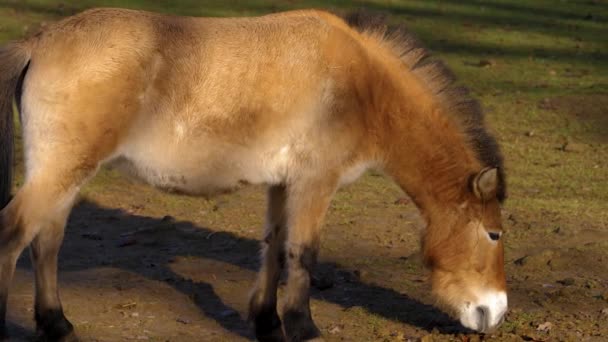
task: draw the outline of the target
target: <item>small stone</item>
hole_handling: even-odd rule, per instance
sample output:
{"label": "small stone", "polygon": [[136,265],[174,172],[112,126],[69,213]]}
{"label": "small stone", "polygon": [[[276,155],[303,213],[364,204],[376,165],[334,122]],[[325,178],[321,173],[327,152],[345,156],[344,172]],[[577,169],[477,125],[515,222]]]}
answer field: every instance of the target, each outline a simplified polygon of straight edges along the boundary
{"label": "small stone", "polygon": [[490,59],[482,59],[484,60],[480,60],[477,66],[480,67],[490,67],[495,65],[496,64],[495,61],[494,61]]}
{"label": "small stone", "polygon": [[100,234],[96,233],[83,233],[81,236],[86,239],[97,241],[103,240],[103,238]]}
{"label": "small stone", "polygon": [[354,269],[353,274],[356,278],[356,279],[360,280],[364,280],[364,279],[368,278],[369,274],[370,273],[366,270],[355,270]]}
{"label": "small stone", "polygon": [[119,240],[118,247],[125,247],[132,246],[136,244],[137,244],[137,240],[134,238],[130,237],[126,237]]}
{"label": "small stone", "polygon": [[178,318],[175,320],[179,323],[186,325],[191,323],[191,320],[183,318]]}
{"label": "small stone", "polygon": [[407,198],[401,198],[397,199],[394,203],[394,204],[399,205],[406,205],[410,203],[410,200]]}
{"label": "small stone", "polygon": [[558,280],[557,283],[558,283],[565,286],[571,286],[575,284],[575,279],[570,277],[560,280]]}
{"label": "small stone", "polygon": [[586,145],[581,143],[571,142],[567,142],[562,145],[561,150],[565,152],[569,152],[576,153],[584,152],[586,148]]}
{"label": "small stone", "polygon": [[223,318],[225,318],[237,315],[239,314],[234,310],[230,309],[228,309],[221,312],[220,312],[219,316]]}
{"label": "small stone", "polygon": [[172,222],[175,220],[172,216],[167,215],[165,216],[161,219],[161,222],[165,223]]}
{"label": "small stone", "polygon": [[526,264],[528,261],[529,256],[525,256],[520,258],[519,258],[514,261],[514,264],[520,266],[526,265]]}
{"label": "small stone", "polygon": [[525,136],[529,137],[533,137],[535,134],[535,132],[531,130],[532,131],[527,131],[525,134]]}

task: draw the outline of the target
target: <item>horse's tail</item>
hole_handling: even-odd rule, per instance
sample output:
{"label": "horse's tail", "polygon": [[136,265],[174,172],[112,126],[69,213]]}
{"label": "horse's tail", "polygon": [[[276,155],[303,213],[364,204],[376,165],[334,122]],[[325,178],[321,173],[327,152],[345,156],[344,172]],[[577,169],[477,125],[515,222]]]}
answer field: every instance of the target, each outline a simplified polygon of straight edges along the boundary
{"label": "horse's tail", "polygon": [[16,94],[22,92],[18,88],[30,59],[32,51],[31,45],[26,41],[14,42],[0,47],[0,210],[9,203],[12,184],[14,141],[13,100]]}

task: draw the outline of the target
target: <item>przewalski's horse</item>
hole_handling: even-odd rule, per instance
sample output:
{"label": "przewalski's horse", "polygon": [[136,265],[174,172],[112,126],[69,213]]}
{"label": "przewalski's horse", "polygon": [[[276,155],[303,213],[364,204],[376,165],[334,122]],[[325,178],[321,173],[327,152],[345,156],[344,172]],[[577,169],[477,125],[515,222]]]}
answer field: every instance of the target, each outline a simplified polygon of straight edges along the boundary
{"label": "przewalski's horse", "polygon": [[[424,258],[432,271],[432,288],[440,303],[457,316],[464,326],[483,332],[493,331],[502,321],[507,307],[500,208],[505,192],[501,158],[495,139],[486,131],[478,104],[456,85],[441,63],[430,61],[408,34],[366,24],[365,16],[351,16],[350,24],[330,14],[318,11],[298,11],[253,18],[188,18],[117,9],[96,9],[65,19],[30,38],[8,44],[0,49],[1,172],[0,187],[0,310],[3,331],[9,284],[19,255],[29,244],[36,277],[35,317],[38,328],[50,341],[72,336],[73,327],[64,316],[57,289],[57,259],[66,221],[78,191],[104,163],[115,162],[156,187],[192,194],[206,194],[233,188],[244,183],[268,184],[267,228],[263,241],[263,262],[250,301],[250,315],[259,341],[297,341],[319,337],[309,307],[310,274],[319,246],[321,225],[332,196],[341,185],[353,181],[368,168],[379,169],[392,178],[413,199],[428,224],[422,238]],[[12,149],[12,97],[17,100],[23,126],[26,172],[23,186],[9,202]],[[277,284],[283,263],[289,271],[282,320],[277,313]]]}

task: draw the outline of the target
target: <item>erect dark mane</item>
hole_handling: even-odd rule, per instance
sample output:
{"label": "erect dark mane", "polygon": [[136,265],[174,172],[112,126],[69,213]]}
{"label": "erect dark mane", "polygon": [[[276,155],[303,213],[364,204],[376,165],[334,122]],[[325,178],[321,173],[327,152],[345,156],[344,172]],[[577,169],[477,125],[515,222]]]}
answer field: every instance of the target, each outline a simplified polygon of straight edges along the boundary
{"label": "erect dark mane", "polygon": [[387,14],[365,11],[356,11],[343,17],[347,23],[364,35],[375,36],[383,43],[387,45],[414,74],[426,84],[445,108],[447,113],[454,116],[462,125],[479,160],[486,166],[497,167],[499,174],[499,184],[497,196],[501,202],[506,198],[506,186],[502,154],[495,138],[485,127],[484,116],[479,102],[470,95],[466,87],[457,85],[455,76],[442,62],[432,57],[428,50],[421,45],[416,37],[407,30],[404,25],[387,25]]}

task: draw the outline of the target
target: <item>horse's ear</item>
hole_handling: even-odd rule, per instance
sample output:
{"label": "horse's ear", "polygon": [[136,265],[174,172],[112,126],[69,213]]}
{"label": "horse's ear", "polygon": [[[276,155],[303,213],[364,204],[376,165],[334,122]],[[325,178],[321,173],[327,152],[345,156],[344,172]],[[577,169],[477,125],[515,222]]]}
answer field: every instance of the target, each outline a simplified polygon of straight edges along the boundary
{"label": "horse's ear", "polygon": [[488,200],[492,198],[496,197],[497,193],[498,185],[498,169],[494,167],[490,167],[482,169],[478,174],[473,177],[471,186],[472,190],[476,197],[482,200]]}

